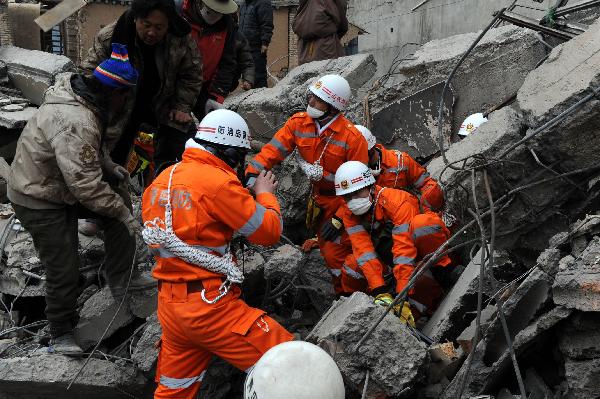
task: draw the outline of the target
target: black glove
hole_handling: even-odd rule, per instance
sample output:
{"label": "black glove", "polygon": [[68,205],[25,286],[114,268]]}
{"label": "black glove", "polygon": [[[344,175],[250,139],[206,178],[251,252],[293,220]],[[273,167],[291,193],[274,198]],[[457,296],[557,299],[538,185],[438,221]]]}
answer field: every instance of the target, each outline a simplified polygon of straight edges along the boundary
{"label": "black glove", "polygon": [[321,237],[326,241],[333,241],[341,235],[341,231],[343,227],[342,221],[338,218],[334,216],[333,218],[329,220],[324,223],[321,229]]}

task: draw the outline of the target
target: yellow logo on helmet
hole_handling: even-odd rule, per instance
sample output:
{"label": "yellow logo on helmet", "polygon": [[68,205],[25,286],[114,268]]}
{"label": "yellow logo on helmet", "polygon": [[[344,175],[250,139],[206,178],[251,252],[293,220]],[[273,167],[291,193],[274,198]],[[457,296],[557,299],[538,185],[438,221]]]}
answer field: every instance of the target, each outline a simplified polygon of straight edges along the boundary
{"label": "yellow logo on helmet", "polygon": [[318,81],[314,84],[314,86],[316,89],[320,89],[322,87],[322,83],[320,80]]}
{"label": "yellow logo on helmet", "polygon": [[342,181],[341,181],[340,185],[342,188],[343,189],[347,189],[349,186],[348,181],[344,180]]}
{"label": "yellow logo on helmet", "polygon": [[470,132],[474,129],[474,124],[470,123],[468,125],[467,123],[466,130]]}

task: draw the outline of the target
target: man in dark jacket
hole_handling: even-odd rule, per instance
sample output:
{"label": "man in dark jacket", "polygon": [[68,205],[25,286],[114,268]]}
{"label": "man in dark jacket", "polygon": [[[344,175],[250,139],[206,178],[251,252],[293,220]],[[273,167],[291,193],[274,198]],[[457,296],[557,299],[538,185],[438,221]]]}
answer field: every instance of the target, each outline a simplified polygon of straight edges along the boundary
{"label": "man in dark jacket", "polygon": [[246,0],[240,10],[240,30],[248,41],[251,48],[255,66],[255,83],[254,88],[267,87],[267,73],[266,68],[268,47],[270,43],[273,32],[273,12],[270,0]]}
{"label": "man in dark jacket", "polygon": [[203,79],[203,86],[193,111],[198,120],[202,120],[207,113],[213,110],[223,108],[222,104],[230,92],[231,84],[236,75],[237,69],[235,46],[235,21],[232,14],[236,12],[238,8],[236,3],[232,0],[183,0],[178,7],[184,18],[190,23],[192,30],[191,34],[201,54],[203,61],[202,73]]}
{"label": "man in dark jacket", "polygon": [[252,89],[254,87],[255,77],[255,67],[251,50],[247,40],[239,30],[236,30],[236,36],[235,47],[237,66],[237,71],[232,83],[230,91],[232,92],[237,88],[240,83],[239,81],[241,75],[241,88],[245,91]]}

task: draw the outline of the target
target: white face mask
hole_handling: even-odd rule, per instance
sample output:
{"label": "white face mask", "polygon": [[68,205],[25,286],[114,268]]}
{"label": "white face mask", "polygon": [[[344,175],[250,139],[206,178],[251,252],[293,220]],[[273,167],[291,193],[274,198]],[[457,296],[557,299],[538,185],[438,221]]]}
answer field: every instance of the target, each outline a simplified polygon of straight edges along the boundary
{"label": "white face mask", "polygon": [[309,104],[306,111],[309,117],[310,117],[313,119],[318,119],[324,116],[325,112],[318,109],[310,106]]}
{"label": "white face mask", "polygon": [[368,212],[372,205],[371,201],[370,196],[363,198],[356,198],[351,200],[347,202],[347,206],[352,213],[356,215],[362,215]]}
{"label": "white face mask", "polygon": [[222,18],[223,14],[217,12],[210,9],[205,6],[200,11],[202,17],[206,23],[210,25],[214,25],[216,23]]}

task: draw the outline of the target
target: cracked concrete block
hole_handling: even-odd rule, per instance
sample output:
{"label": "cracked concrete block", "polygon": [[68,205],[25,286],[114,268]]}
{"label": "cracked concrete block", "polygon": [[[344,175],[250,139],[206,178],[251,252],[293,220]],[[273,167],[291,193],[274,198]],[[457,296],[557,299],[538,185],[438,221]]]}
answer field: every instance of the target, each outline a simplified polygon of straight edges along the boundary
{"label": "cracked concrete block", "polygon": [[[442,301],[438,308],[427,323],[423,328],[423,333],[428,336],[436,342],[442,342],[445,340],[449,340],[453,341],[472,321],[477,307],[477,294],[479,286],[479,280],[481,256],[481,250],[476,253],[473,259],[467,266],[456,283]],[[509,261],[505,254],[501,252],[496,252],[494,256],[494,262],[495,266],[505,264]],[[488,283],[484,285],[484,296],[488,296],[492,294],[492,290]]]}
{"label": "cracked concrete block", "polygon": [[558,340],[560,350],[563,355],[572,359],[581,360],[600,358],[600,347],[598,343],[600,342],[600,320],[597,314],[588,312],[589,313],[580,313],[574,314],[562,328]]}
{"label": "cracked concrete block", "polygon": [[[470,352],[472,348],[472,343],[475,336],[476,328],[476,319],[473,319],[470,325],[456,338],[456,342],[460,345],[464,352]],[[496,316],[497,312],[496,306],[492,305],[488,305],[482,310],[480,322],[481,334],[486,330]]]}
{"label": "cracked concrete block", "polygon": [[559,305],[584,311],[596,312],[600,311],[600,264],[598,261],[600,258],[600,237],[594,237],[582,254],[579,258],[570,257],[567,261],[560,263],[560,268],[556,276],[553,287],[553,298],[555,303]]}
{"label": "cracked concrete block", "polygon": [[[510,353],[506,344],[499,346],[497,341],[489,338],[494,334],[490,334],[480,341],[474,354],[468,382],[463,393],[464,397],[494,393],[498,390],[498,385],[512,368]],[[513,345],[517,358],[538,342],[542,336],[572,314],[572,310],[561,307],[556,307],[543,314],[524,328],[517,330],[511,329],[511,320],[507,321],[513,341]],[[461,379],[465,377],[466,367],[464,363],[458,373],[439,399],[448,399],[457,397]],[[496,335],[501,333],[499,322],[495,322],[495,326],[490,327]]]}
{"label": "cracked concrete block", "polygon": [[40,399],[46,398],[79,399],[84,398],[88,399],[127,398],[141,393],[145,382],[132,365],[127,363],[118,364],[102,359],[92,358],[70,390],[65,390],[72,379],[82,366],[84,360],[53,354],[48,354],[40,350],[28,356],[0,359],[0,392],[15,398]]}
{"label": "cracked concrete block", "polygon": [[[458,70],[452,82],[451,88],[457,101],[448,104],[453,111],[446,134],[456,133],[461,123],[468,115],[488,109],[517,92],[527,75],[546,54],[544,46],[537,40],[533,31],[512,26],[504,26],[489,31]],[[410,58],[400,63],[394,76],[386,83],[385,88],[376,91],[370,98],[370,108],[375,122],[378,114],[395,103],[416,93],[445,81],[453,68],[460,58],[473,43],[479,33],[473,32],[431,41],[423,45]],[[430,101],[426,95],[422,104],[414,104],[424,116],[425,128],[414,127],[427,136],[419,141],[414,140],[410,122],[405,122],[406,114],[392,116],[393,122],[378,126],[374,124],[373,132],[385,145],[424,157],[432,157],[437,151],[437,121],[440,90],[436,99],[434,94]],[[360,103],[353,107],[352,120],[362,121],[363,110]],[[406,110],[412,114],[416,111],[412,108]]]}
{"label": "cracked concrete block", "polygon": [[564,365],[565,371],[565,377],[569,391],[562,397],[569,399],[590,398],[596,398],[600,397],[600,358],[585,360],[578,360],[567,358]]}
{"label": "cracked concrete block", "polygon": [[335,290],[333,285],[332,276],[329,268],[326,266],[325,261],[317,248],[305,255],[305,262],[299,270],[300,282],[312,289],[306,291],[311,301],[320,314],[323,314],[332,304],[336,298]]}
{"label": "cracked concrete block", "polygon": [[308,87],[314,79],[320,76],[334,73],[339,74],[347,79],[352,89],[357,90],[373,76],[376,70],[376,64],[372,55],[368,54],[359,54],[341,58],[307,63],[292,69],[288,75],[273,87],[253,90],[228,97],[225,103],[226,107],[239,113],[248,123],[255,139],[267,143],[292,114],[306,109],[306,95]]}
{"label": "cracked concrete block", "polygon": [[379,395],[396,396],[406,388],[410,391],[416,390],[424,377],[424,370],[427,366],[429,359],[426,345],[410,333],[397,317],[388,314],[356,353],[351,352],[367,330],[384,311],[383,307],[373,304],[373,298],[363,293],[358,292],[347,298],[339,298],[314,328],[308,340],[322,346],[333,348],[333,356],[344,378],[346,385],[357,391],[361,390],[367,369],[371,370],[367,393],[368,397],[375,397]]}
{"label": "cracked concrete block", "polygon": [[147,323],[140,338],[137,343],[132,354],[132,359],[136,367],[145,375],[149,378],[153,378],[159,351],[157,344],[161,337],[162,329],[155,312],[155,314],[147,318]]}
{"label": "cracked concrete block", "polygon": [[136,317],[145,319],[149,317],[157,311],[158,297],[158,289],[146,289],[148,290],[136,291],[132,292],[129,301],[129,308],[132,314]]}
{"label": "cracked concrete block", "polygon": [[[115,314],[119,304],[113,297],[108,287],[106,287],[95,293],[90,299],[86,301],[80,312],[80,320],[74,331],[76,340],[85,351],[96,344],[101,337],[108,324]],[[121,307],[114,321],[104,338],[109,338],[115,331],[133,321],[134,316],[129,309],[126,302]]]}
{"label": "cracked concrete block", "polygon": [[43,99],[43,95],[46,89],[54,84],[55,78],[59,73],[74,71],[75,67],[71,60],[67,56],[56,55],[46,52],[34,50],[29,50],[13,46],[0,46],[0,60],[4,61],[7,65],[9,78],[13,85],[18,89],[33,103],[37,105],[41,104]]}
{"label": "cracked concrete block", "polygon": [[298,270],[304,259],[304,254],[297,247],[287,244],[286,244],[278,248],[277,248],[264,267],[264,275],[266,279],[271,279],[275,278],[284,279],[292,279],[298,274]]}
{"label": "cracked concrete block", "polygon": [[21,110],[14,111],[10,112],[0,110],[0,127],[8,129],[23,129],[29,119],[30,119],[36,114],[38,109],[35,107],[30,107],[28,106]]}

